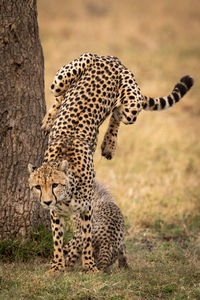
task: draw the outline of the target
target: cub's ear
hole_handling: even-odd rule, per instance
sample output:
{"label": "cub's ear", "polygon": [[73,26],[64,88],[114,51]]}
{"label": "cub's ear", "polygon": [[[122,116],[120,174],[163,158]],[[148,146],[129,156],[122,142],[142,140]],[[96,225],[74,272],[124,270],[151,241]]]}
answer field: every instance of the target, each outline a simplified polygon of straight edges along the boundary
{"label": "cub's ear", "polygon": [[28,166],[28,170],[30,174],[35,170],[36,170],[37,167],[36,167],[29,163]]}
{"label": "cub's ear", "polygon": [[68,164],[67,160],[63,160],[59,165],[59,170],[64,172],[67,173],[68,165]]}

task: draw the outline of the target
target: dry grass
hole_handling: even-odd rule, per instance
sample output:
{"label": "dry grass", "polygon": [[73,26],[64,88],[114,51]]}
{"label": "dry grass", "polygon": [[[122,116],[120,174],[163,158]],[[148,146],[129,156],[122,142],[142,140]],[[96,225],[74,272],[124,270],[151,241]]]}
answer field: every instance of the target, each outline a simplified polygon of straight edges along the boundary
{"label": "dry grass", "polygon": [[[187,1],[163,1],[157,0],[151,3],[147,0],[139,1],[114,1],[110,0],[96,1],[89,0],[85,1],[78,0],[74,1],[59,0],[55,3],[43,0],[38,2],[40,31],[45,57],[46,81],[46,91],[47,107],[52,103],[53,98],[50,94],[49,87],[57,69],[61,66],[85,52],[116,55],[127,66],[134,72],[144,94],[155,96],[167,94],[179,78],[185,74],[191,74],[196,80],[196,85],[180,104],[170,110],[160,113],[143,112],[134,126],[121,126],[118,147],[115,158],[110,162],[102,158],[99,148],[95,156],[97,178],[110,187],[125,215],[129,216],[132,225],[149,224],[159,217],[167,221],[171,222],[188,214],[196,214],[199,210],[198,200],[200,167],[199,160],[200,149],[199,136],[199,123],[200,109],[198,103],[198,87],[200,48],[200,4],[199,0]],[[107,124],[102,126],[99,141],[101,141]]]}
{"label": "dry grass", "polygon": [[151,236],[145,235],[128,241],[129,261],[134,262],[132,269],[124,271],[113,267],[111,274],[106,274],[100,273],[96,275],[85,275],[79,268],[75,271],[71,272],[67,271],[63,274],[49,278],[45,273],[47,267],[42,260],[33,261],[29,264],[25,263],[11,264],[0,265],[0,299],[5,300],[15,299],[18,300],[39,300],[37,299],[51,300],[55,299],[62,300],[94,300],[149,299],[199,299],[200,295],[199,284],[199,259],[195,243],[191,242],[179,243],[172,241],[169,242],[165,241],[160,242]]}
{"label": "dry grass", "polygon": [[[200,124],[199,88],[200,38],[200,0],[189,1],[131,0],[118,1],[114,0],[84,1],[59,0],[55,1],[39,0],[38,5],[40,33],[45,57],[45,75],[47,108],[51,105],[53,98],[50,94],[49,87],[56,71],[63,65],[85,52],[118,56],[123,63],[133,71],[143,93],[152,96],[161,96],[167,94],[182,75],[189,74],[195,78],[195,86],[187,96],[173,108],[161,113],[142,112],[135,126],[121,126],[116,155],[112,161],[107,161],[101,157],[99,146],[95,158],[97,179],[109,186],[126,218],[129,232],[128,245],[129,258],[133,271],[119,272],[114,269],[112,276],[101,274],[95,277],[88,277],[78,272],[61,276],[58,281],[50,281],[44,277],[44,266],[28,265],[7,265],[2,278],[3,288],[3,299],[55,299],[54,294],[59,299],[200,299],[200,292],[198,283],[200,279],[198,261],[199,257],[200,199],[200,142],[199,138]],[[101,143],[106,127],[105,123],[101,129],[99,140]]]}
{"label": "dry grass", "polygon": [[168,91],[169,86],[184,73],[189,73],[194,76],[198,74],[199,68],[197,62],[200,58],[199,31],[199,18],[200,4],[198,0],[192,0],[192,3],[186,0],[182,1],[163,1],[155,0],[150,4],[148,0],[138,1],[133,1],[127,0],[121,1],[105,0],[97,1],[87,0],[83,1],[79,0],[72,1],[62,0],[54,1],[42,0],[38,2],[40,33],[44,51],[46,72],[46,91],[47,103],[51,102],[51,98],[49,95],[49,87],[57,69],[64,64],[77,57],[82,53],[90,51],[92,53],[117,55],[123,63],[135,73],[144,93],[160,94]]}

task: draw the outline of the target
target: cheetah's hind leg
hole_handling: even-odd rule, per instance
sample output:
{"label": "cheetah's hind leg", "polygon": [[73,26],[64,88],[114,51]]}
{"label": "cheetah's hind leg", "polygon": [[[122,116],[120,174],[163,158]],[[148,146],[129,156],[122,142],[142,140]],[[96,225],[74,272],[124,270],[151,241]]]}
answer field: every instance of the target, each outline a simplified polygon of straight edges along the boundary
{"label": "cheetah's hind leg", "polygon": [[46,114],[43,119],[41,128],[45,131],[46,135],[47,134],[50,132],[53,125],[55,119],[57,115],[61,105],[63,98],[63,96],[59,96],[55,98],[55,103],[53,105]]}
{"label": "cheetah's hind leg", "polygon": [[120,124],[120,119],[119,121],[116,117],[116,115],[113,111],[113,113],[111,116],[107,130],[104,136],[104,139],[101,146],[102,156],[106,157],[109,160],[113,158],[117,145],[117,137]]}

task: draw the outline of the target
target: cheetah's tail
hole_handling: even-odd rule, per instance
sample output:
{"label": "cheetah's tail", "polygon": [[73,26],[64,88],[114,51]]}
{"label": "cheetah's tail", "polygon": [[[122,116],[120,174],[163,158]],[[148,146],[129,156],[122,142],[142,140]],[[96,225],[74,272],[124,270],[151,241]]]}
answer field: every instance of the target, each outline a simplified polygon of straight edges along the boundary
{"label": "cheetah's tail", "polygon": [[194,82],[193,78],[188,75],[186,75],[180,79],[180,82],[176,84],[172,92],[167,96],[166,97],[154,98],[144,96],[143,99],[143,109],[146,110],[161,110],[166,109],[172,106],[182,98],[189,90],[192,86],[193,86]]}

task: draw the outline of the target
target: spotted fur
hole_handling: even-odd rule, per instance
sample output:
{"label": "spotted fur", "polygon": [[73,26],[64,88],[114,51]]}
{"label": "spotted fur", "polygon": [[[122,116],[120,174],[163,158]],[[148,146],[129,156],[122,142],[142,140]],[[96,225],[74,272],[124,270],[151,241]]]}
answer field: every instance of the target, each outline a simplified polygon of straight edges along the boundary
{"label": "spotted fur", "polygon": [[[91,234],[91,219],[92,213],[91,202],[94,197],[94,181],[95,175],[93,163],[93,156],[96,148],[99,128],[106,118],[111,114],[109,125],[102,144],[102,155],[109,159],[113,157],[116,148],[118,131],[120,123],[129,124],[134,124],[141,110],[161,110],[169,107],[178,102],[183,95],[188,91],[193,84],[193,79],[189,76],[183,77],[178,84],[176,84],[172,92],[169,96],[160,98],[149,98],[142,95],[132,72],[127,69],[116,57],[106,56],[101,56],[90,54],[85,54],[63,67],[58,71],[51,87],[52,91],[56,97],[56,102],[44,118],[42,128],[48,132],[50,130],[48,145],[45,156],[43,165],[38,169],[37,173],[40,178],[45,178],[44,170],[49,167],[53,168],[54,164],[62,164],[66,159],[70,171],[69,182],[70,187],[65,197],[63,209],[69,209],[70,212],[79,213],[81,218],[81,228],[83,243],[82,260],[84,269],[94,271],[98,270],[94,261]],[[53,221],[52,226],[54,231],[54,222],[59,222],[62,226],[62,212],[57,212],[52,208],[52,217]],[[51,207],[53,201],[48,198],[48,193],[45,192],[42,197],[46,207]],[[53,270],[59,268],[63,263],[55,259],[56,263],[53,267]],[[54,245],[54,253],[60,251],[59,245]],[[56,189],[53,185],[57,183],[52,181],[52,194]],[[35,187],[39,178],[35,177]]]}
{"label": "spotted fur", "polygon": [[101,147],[102,151],[102,155],[108,159],[112,158],[115,152],[119,127],[121,122],[125,124],[132,124],[136,122],[138,114],[143,110],[149,110],[153,111],[166,109],[172,106],[182,98],[193,85],[193,79],[188,75],[181,78],[180,82],[176,84],[173,90],[168,96],[157,98],[143,96],[132,72],[127,69],[116,57],[106,56],[101,56],[90,54],[84,54],[79,58],[64,66],[58,71],[52,84],[51,89],[56,98],[55,103],[46,115],[43,122],[42,128],[48,132],[53,129],[51,135],[53,139],[56,131],[56,136],[59,132],[69,136],[77,136],[95,146],[98,134],[98,128],[111,112],[110,122]]}
{"label": "spotted fur", "polygon": [[[120,210],[114,201],[114,200],[108,191],[100,184],[96,182],[94,188],[95,192],[94,197],[91,204],[93,212],[91,220],[92,226],[92,243],[94,254],[95,262],[99,270],[108,271],[109,266],[111,265],[118,259],[119,267],[127,268],[128,266],[125,249],[124,239],[125,233],[125,229],[123,217]],[[81,220],[79,214],[76,214],[73,219],[74,221],[75,234],[71,241],[64,247],[64,253],[66,256],[66,266],[73,267],[75,263],[81,255],[83,249],[82,244],[81,224]]]}
{"label": "spotted fur", "polygon": [[[71,195],[73,188],[71,184],[73,177],[67,162],[63,161],[62,163],[51,162],[50,164],[44,163],[43,166],[37,169],[29,165],[30,177],[29,181],[31,189],[36,198],[40,199],[41,204],[51,212],[51,219],[54,242],[54,256],[51,271],[63,271],[65,267],[73,267],[75,263],[81,255],[83,251],[83,247],[82,230],[87,230],[82,227],[82,218],[79,213],[75,213],[74,208],[73,200],[71,200]],[[91,232],[92,236],[92,245],[94,253],[95,263],[99,270],[107,271],[109,267],[118,259],[119,267],[128,267],[124,243],[125,229],[123,217],[120,210],[109,192],[100,184],[95,182],[93,187],[94,195],[90,205],[93,212],[91,219],[92,228]],[[67,245],[63,246],[64,224],[64,217],[69,215],[74,212],[73,218],[75,235]]]}

